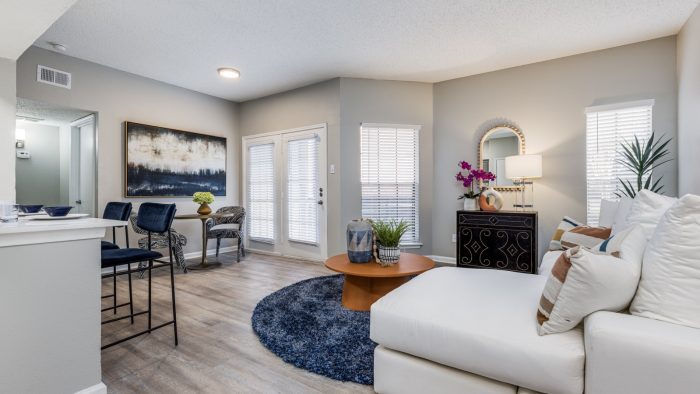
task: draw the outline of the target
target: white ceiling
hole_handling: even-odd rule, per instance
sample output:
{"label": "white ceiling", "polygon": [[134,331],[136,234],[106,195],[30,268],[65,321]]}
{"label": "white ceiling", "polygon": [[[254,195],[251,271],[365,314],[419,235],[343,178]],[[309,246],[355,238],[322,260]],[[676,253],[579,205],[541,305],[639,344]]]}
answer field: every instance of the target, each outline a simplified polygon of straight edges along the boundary
{"label": "white ceiling", "polygon": [[[37,41],[37,45],[48,49],[47,41],[56,41],[69,47],[66,54],[204,93],[236,101],[244,101],[338,76],[434,82],[536,62],[676,34],[700,0],[440,0],[270,0],[266,1],[244,0],[173,1],[165,0],[80,0]],[[237,67],[243,76],[237,81],[222,80],[215,72],[221,66]]]}
{"label": "white ceiling", "polygon": [[36,119],[38,123],[54,125],[59,124],[67,124],[91,114],[91,112],[70,108],[56,106],[51,104],[17,97],[16,114],[19,117],[26,117],[32,119]]}
{"label": "white ceiling", "polygon": [[39,37],[50,27],[52,23],[62,15],[77,0],[2,0],[0,7],[0,58],[15,60]]}

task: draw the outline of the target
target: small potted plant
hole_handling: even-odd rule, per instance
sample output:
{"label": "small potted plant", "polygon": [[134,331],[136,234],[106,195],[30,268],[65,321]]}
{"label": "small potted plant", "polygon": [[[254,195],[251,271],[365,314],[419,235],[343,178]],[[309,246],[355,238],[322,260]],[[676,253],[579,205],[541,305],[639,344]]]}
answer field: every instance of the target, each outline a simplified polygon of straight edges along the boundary
{"label": "small potted plant", "polygon": [[409,230],[409,224],[402,220],[398,221],[394,220],[390,221],[377,220],[372,222],[372,226],[377,240],[378,250],[379,264],[385,267],[390,266],[398,262],[400,255],[400,250],[399,246],[402,236]]}
{"label": "small potted plant", "polygon": [[472,168],[471,164],[465,161],[460,161],[458,164],[460,170],[454,178],[468,190],[461,196],[457,199],[463,199],[464,203],[463,210],[479,210],[478,199],[481,193],[478,186],[479,181],[492,181],[496,179],[495,175],[492,173],[479,168]]}
{"label": "small potted plant", "polygon": [[200,204],[200,206],[197,211],[198,214],[203,215],[207,215],[211,214],[212,210],[209,204],[214,202],[214,195],[209,192],[195,192],[193,195],[193,202]]}

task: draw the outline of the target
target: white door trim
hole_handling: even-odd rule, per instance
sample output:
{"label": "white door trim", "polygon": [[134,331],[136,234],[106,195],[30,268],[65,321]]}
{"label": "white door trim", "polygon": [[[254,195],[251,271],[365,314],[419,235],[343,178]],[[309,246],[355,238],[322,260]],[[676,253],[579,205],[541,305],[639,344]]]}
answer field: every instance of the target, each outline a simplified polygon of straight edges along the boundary
{"label": "white door trim", "polygon": [[[249,135],[242,137],[242,200],[244,208],[248,206],[247,195],[248,191],[247,166],[247,149],[254,141],[256,145],[275,142],[275,173],[277,177],[284,172],[279,170],[283,164],[281,158],[283,150],[284,136],[290,134],[319,129],[319,133],[323,134],[321,139],[322,143],[319,146],[319,186],[324,188],[323,196],[324,204],[321,220],[321,230],[319,235],[320,247],[320,258],[325,261],[328,251],[328,205],[327,201],[328,191],[327,152],[327,122],[312,125],[293,128],[283,130]],[[275,212],[277,216],[274,240],[274,250],[266,252],[278,253],[282,247],[282,238],[286,239],[282,233],[284,227],[282,223],[284,212],[282,208],[285,201],[281,200],[277,205]],[[281,191],[276,193],[278,198],[283,198],[286,194],[286,184],[276,178],[276,187]],[[245,245],[249,249],[250,239],[246,234]],[[301,257],[291,255],[288,257]]]}

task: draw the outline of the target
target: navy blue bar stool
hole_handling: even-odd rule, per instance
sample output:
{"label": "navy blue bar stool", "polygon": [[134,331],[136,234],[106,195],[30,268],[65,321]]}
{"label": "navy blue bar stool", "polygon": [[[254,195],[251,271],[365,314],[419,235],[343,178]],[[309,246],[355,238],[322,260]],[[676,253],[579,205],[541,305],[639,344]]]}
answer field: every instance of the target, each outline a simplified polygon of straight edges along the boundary
{"label": "navy blue bar stool", "polygon": [[[132,203],[114,202],[110,202],[106,204],[103,214],[103,218],[106,219],[122,221],[128,221],[130,215],[132,210]],[[117,305],[117,286],[116,281],[117,277],[116,272],[116,265],[113,269],[113,294],[102,296],[102,298],[113,298],[113,306],[110,308],[105,308],[101,311],[112,309],[114,314],[116,314],[119,307],[128,305],[131,301],[131,289],[130,292],[130,298],[128,303]],[[116,228],[112,227],[112,242],[101,241],[101,250],[114,249],[120,249],[116,242]],[[128,226],[123,226],[125,233],[125,237],[126,247],[129,248],[129,243]]]}
{"label": "navy blue bar stool", "polygon": [[[101,277],[106,278],[119,275],[128,275],[129,283],[130,301],[132,297],[131,280],[131,263],[149,262],[146,268],[148,272],[148,307],[146,311],[134,312],[133,303],[129,303],[130,311],[128,315],[106,320],[101,323],[106,324],[125,319],[130,317],[132,324],[135,316],[147,314],[148,318],[148,328],[144,330],[101,347],[102,350],[168,325],[173,324],[175,345],[178,346],[174,276],[174,266],[172,253],[168,257],[168,261],[158,260],[164,257],[161,253],[151,250],[151,239],[152,233],[168,233],[168,239],[171,244],[171,227],[176,211],[175,204],[142,203],[138,210],[137,225],[148,232],[148,250],[137,248],[107,249],[102,251],[102,268],[126,266],[126,271],[114,272],[110,274],[105,274]],[[163,323],[152,327],[152,269],[170,266],[171,295],[172,309],[172,320]],[[172,244],[168,248],[172,251]]]}

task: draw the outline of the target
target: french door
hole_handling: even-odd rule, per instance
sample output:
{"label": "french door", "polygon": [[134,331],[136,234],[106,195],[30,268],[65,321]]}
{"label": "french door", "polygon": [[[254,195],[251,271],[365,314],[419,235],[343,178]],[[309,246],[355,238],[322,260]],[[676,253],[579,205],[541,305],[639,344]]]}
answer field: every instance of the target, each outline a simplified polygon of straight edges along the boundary
{"label": "french door", "polygon": [[286,256],[322,260],[327,257],[326,224],[327,220],[326,201],[327,180],[326,175],[326,125],[322,124],[243,138],[244,174],[244,196],[247,213],[247,245],[249,249],[270,252]]}

